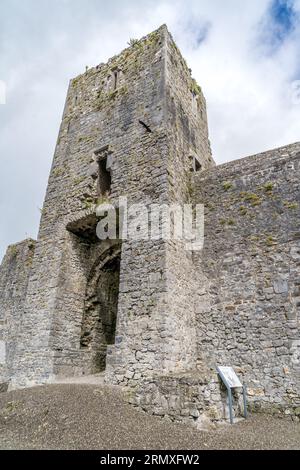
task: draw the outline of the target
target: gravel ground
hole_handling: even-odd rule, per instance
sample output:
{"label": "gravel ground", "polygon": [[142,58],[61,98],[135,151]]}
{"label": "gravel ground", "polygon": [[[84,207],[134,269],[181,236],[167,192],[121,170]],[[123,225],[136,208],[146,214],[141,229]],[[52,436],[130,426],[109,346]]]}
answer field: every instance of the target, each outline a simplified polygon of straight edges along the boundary
{"label": "gravel ground", "polygon": [[175,424],[163,419],[144,414],[124,402],[120,390],[96,385],[72,384],[60,384],[15,391],[0,394],[0,449],[156,449],[160,450],[169,449],[300,449],[300,423],[294,423],[288,418],[276,418],[264,415],[256,415],[233,426],[222,426],[217,431],[201,432],[193,428]]}

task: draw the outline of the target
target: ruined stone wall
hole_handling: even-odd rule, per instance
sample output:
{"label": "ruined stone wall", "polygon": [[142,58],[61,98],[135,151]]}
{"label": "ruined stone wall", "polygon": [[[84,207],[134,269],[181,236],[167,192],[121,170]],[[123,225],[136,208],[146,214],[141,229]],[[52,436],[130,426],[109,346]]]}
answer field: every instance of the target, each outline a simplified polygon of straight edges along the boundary
{"label": "ruined stone wall", "polygon": [[[169,374],[165,376],[156,376],[151,379],[145,380],[139,385],[138,389],[128,394],[128,400],[133,406],[137,406],[148,413],[159,416],[166,416],[173,421],[195,426],[200,429],[207,430],[214,427],[215,423],[222,421],[228,417],[228,407],[226,403],[226,391],[221,389],[217,375],[208,370],[194,371],[183,371],[179,374]],[[239,402],[236,399],[235,406],[236,415],[240,416]]]}
{"label": "ruined stone wall", "polygon": [[35,246],[35,240],[28,239],[17,244],[9,246],[0,267],[0,369],[0,387],[8,386],[9,380],[16,366],[15,359],[15,353],[22,325],[23,317],[23,309],[26,296],[28,283]]}
{"label": "ruined stone wall", "polygon": [[299,186],[300,166],[300,143],[222,165],[213,170],[195,176],[195,201],[205,204],[205,244],[202,252],[194,254],[194,261],[200,271],[205,274],[209,282],[205,302],[200,291],[196,311],[198,350],[198,359],[210,365],[232,365],[248,385],[249,398],[259,407],[272,410],[283,407],[290,413],[299,412],[300,398],[300,325],[299,321],[300,305],[300,198]]}

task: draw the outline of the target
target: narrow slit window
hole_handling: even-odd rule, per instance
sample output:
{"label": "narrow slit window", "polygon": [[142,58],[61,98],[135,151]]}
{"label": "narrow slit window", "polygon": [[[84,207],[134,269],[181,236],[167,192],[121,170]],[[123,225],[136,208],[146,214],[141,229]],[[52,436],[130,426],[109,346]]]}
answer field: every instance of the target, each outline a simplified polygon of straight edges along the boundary
{"label": "narrow slit window", "polygon": [[113,89],[116,90],[118,85],[118,72],[116,69],[113,73]]}
{"label": "narrow slit window", "polygon": [[98,160],[99,171],[98,184],[98,189],[99,195],[103,195],[110,192],[111,186],[111,174],[109,170],[107,168],[107,157],[104,157]]}
{"label": "narrow slit window", "polygon": [[198,98],[196,94],[194,93],[192,93],[192,109],[195,115],[196,114],[198,113]]}

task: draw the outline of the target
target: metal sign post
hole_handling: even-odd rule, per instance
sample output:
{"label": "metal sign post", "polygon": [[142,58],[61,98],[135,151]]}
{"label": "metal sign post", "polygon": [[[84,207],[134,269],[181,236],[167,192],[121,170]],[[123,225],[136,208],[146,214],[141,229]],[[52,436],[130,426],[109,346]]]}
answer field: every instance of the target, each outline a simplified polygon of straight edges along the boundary
{"label": "metal sign post", "polygon": [[233,408],[232,393],[232,389],[237,388],[242,388],[243,390],[244,417],[247,418],[247,390],[246,385],[241,383],[235,372],[232,367],[216,367],[219,375],[227,389],[228,395],[229,412],[230,418],[230,423],[233,424]]}

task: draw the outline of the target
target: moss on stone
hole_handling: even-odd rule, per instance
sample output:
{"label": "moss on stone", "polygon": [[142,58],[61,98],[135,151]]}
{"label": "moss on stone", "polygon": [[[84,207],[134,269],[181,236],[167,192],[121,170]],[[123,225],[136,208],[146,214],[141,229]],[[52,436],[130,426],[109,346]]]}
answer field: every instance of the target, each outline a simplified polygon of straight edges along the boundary
{"label": "moss on stone", "polygon": [[194,78],[191,79],[191,84],[190,88],[191,92],[195,95],[201,96],[202,94],[202,90],[200,86],[199,86]]}
{"label": "moss on stone", "polygon": [[252,193],[241,193],[241,195],[242,199],[246,202],[249,202],[253,207],[261,205],[262,201],[262,198],[257,195],[258,194]]}
{"label": "moss on stone", "polygon": [[272,235],[268,235],[266,241],[267,246],[271,247],[272,246],[277,243],[277,241]]}
{"label": "moss on stone", "polygon": [[226,191],[229,191],[233,186],[233,184],[232,183],[227,181],[228,182],[224,182],[222,186],[224,187],[222,188]]}
{"label": "moss on stone", "polygon": [[104,204],[106,204],[110,203],[109,194],[110,193],[106,193],[101,196],[97,198],[96,202],[97,206]]}
{"label": "moss on stone", "polygon": [[274,184],[270,182],[266,182],[268,183],[264,184],[263,189],[266,193],[272,193],[272,192],[274,188]]}
{"label": "moss on stone", "polygon": [[17,247],[15,245],[11,245],[10,247],[9,245],[8,251],[9,255],[13,257],[15,257],[17,255],[18,251]]}
{"label": "moss on stone", "polygon": [[73,180],[75,185],[78,185],[83,182],[85,178],[83,177],[76,177],[78,178],[74,178],[74,180]]}
{"label": "moss on stone", "polygon": [[299,206],[297,202],[286,201],[283,203],[286,208],[290,210],[296,210]]}
{"label": "moss on stone", "polygon": [[245,206],[240,206],[239,210],[240,214],[240,215],[244,216],[247,215],[248,212]]}
{"label": "moss on stone", "polygon": [[64,172],[64,170],[63,169],[58,167],[59,168],[55,168],[52,172],[52,174],[54,177],[58,177],[61,176]]}
{"label": "moss on stone", "polygon": [[231,226],[235,225],[235,220],[233,219],[226,219],[222,218],[221,220],[220,218],[220,223],[222,226],[229,225],[227,226]]}

